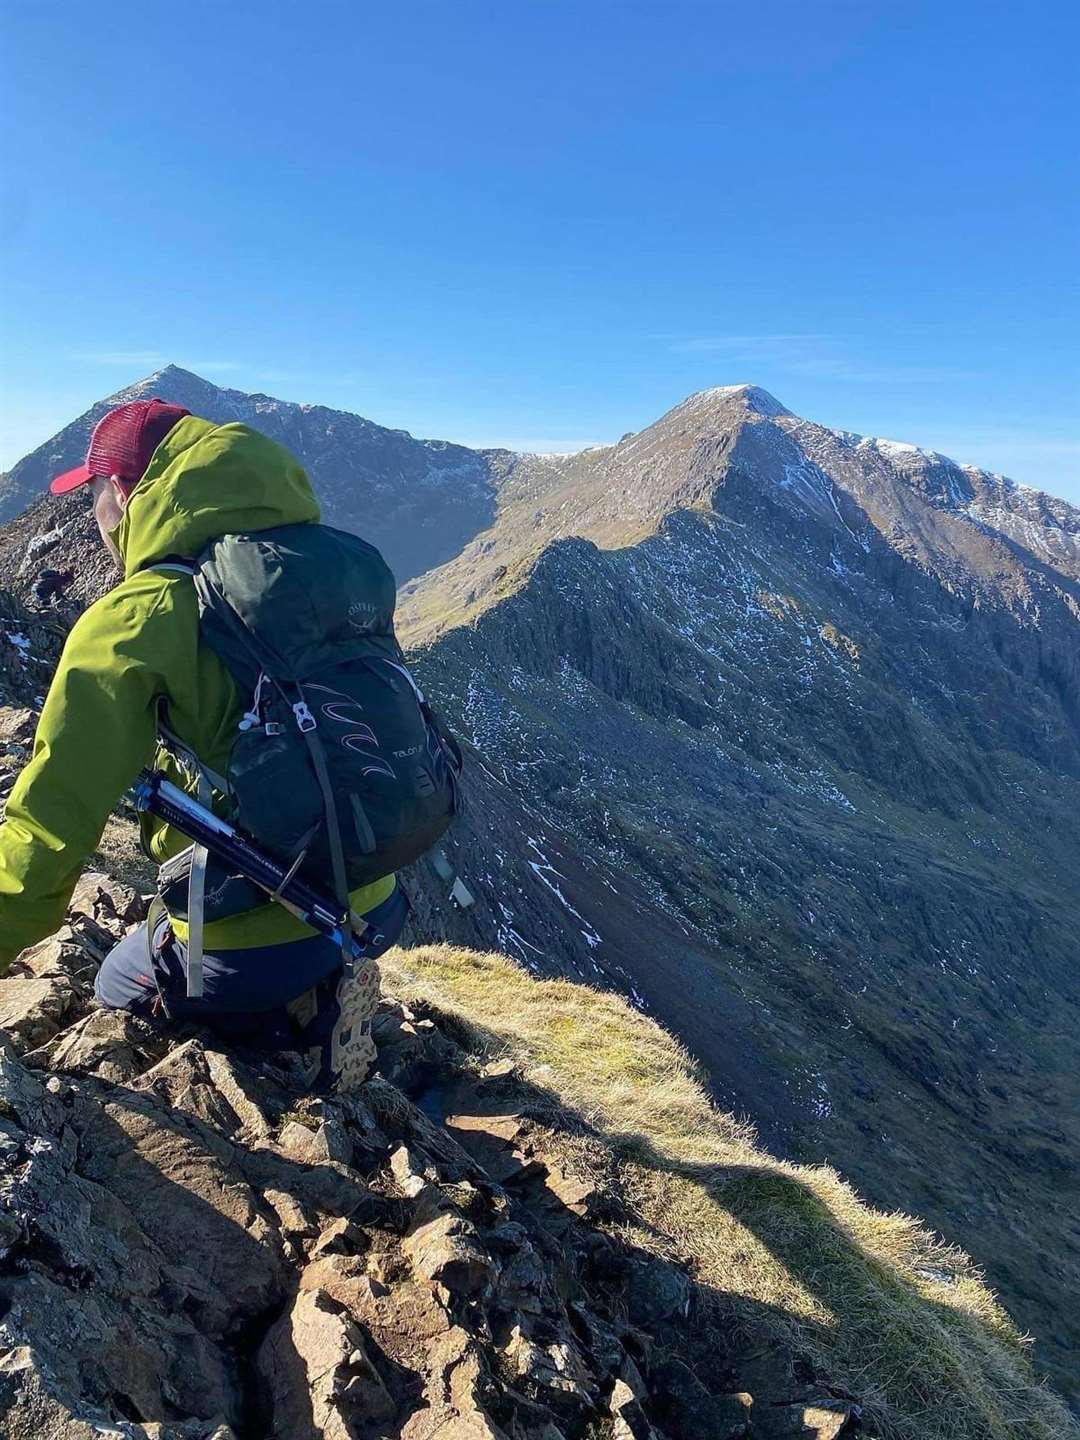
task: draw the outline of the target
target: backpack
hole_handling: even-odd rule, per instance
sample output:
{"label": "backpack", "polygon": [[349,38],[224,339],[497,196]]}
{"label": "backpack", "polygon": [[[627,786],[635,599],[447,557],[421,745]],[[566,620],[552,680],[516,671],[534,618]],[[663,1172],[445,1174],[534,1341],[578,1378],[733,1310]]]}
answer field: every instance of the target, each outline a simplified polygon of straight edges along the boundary
{"label": "backpack", "polygon": [[[416,861],[437,842],[461,808],[461,750],[427,702],[409,670],[393,629],[395,578],[377,549],[357,536],[321,524],[305,523],[220,537],[193,560],[171,558],[152,568],[192,574],[199,605],[200,636],[222,660],[248,703],[223,775],[210,772],[170,729],[164,704],[158,718],[160,740],[179,762],[198,773],[204,804],[211,786],[227,799],[226,817],[295,874],[336,897],[347,930],[364,926],[349,910],[348,892]],[[267,894],[241,875],[231,874],[195,846],[163,865],[158,887],[169,913],[190,922],[192,947],[201,954],[201,924],[265,904]]]}

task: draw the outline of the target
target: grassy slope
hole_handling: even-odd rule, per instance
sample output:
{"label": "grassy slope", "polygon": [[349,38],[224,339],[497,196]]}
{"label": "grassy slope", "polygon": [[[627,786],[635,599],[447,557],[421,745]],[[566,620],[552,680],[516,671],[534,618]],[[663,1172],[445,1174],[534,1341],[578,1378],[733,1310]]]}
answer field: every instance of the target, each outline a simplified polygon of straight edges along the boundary
{"label": "grassy slope", "polygon": [[1080,1432],[1054,1397],[1033,1376],[1024,1341],[964,1253],[945,1245],[915,1219],[870,1209],[832,1169],[780,1163],[756,1147],[752,1133],[713,1107],[689,1057],[663,1029],[615,996],[561,981],[537,981],[503,956],[432,946],[391,952],[383,962],[386,987],[401,998],[426,1003],[455,1017],[480,1050],[511,1056],[529,1080],[611,1144],[636,1244],[680,1258],[733,1316],[770,1330],[865,1405],[868,1428],[892,1440],[1054,1440]]}

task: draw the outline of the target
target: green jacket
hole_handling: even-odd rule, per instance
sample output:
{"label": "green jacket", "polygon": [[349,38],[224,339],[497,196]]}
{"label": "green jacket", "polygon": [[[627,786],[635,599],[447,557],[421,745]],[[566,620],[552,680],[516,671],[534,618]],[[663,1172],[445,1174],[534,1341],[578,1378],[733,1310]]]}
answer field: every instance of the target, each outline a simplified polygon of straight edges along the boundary
{"label": "green jacket", "polygon": [[[302,466],[286,449],[242,424],[217,425],[191,416],[180,421],[158,447],[113,536],[124,559],[125,579],[82,614],[70,633],[40,717],[32,756],[11,791],[0,835],[0,975],[22,949],[52,933],[62,923],[71,893],[110,813],[142,767],[155,760],[178,784],[194,787],[156,743],[156,709],[159,696],[167,697],[170,728],[211,768],[223,772],[244,706],[228,671],[199,637],[196,597],[190,576],[146,568],[170,555],[194,556],[219,535],[319,520],[318,504]],[[207,951],[279,943],[314,933],[282,908],[270,903],[243,915],[205,925]],[[180,833],[150,819],[143,827],[144,847],[158,864],[190,843]],[[386,898],[395,887],[392,874],[353,893],[353,908],[362,915]]]}

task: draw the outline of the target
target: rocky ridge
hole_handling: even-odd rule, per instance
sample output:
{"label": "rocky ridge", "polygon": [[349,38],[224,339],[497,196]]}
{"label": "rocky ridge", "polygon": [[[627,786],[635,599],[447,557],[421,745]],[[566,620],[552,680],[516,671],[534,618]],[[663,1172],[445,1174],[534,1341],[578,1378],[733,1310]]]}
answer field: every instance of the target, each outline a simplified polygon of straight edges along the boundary
{"label": "rocky ridge", "polygon": [[[604,877],[559,858],[528,828],[525,851],[580,919],[574,962],[582,975],[617,954],[631,992],[701,1057],[724,1104],[743,1105],[784,1152],[813,1159],[844,1153],[846,1169],[878,1203],[888,1204],[901,1165],[907,1201],[981,1258],[1035,1334],[1059,1384],[1076,1396],[1074,1295],[1080,1256],[1062,1189],[1071,1190],[1080,1153],[1075,936],[1080,928],[1078,788],[1080,777],[1080,594],[1070,547],[1078,512],[917,451],[886,449],[797,420],[760,391],[727,389],[697,396],[609,451],[558,462],[515,461],[523,489],[459,559],[403,587],[401,619],[422,675],[489,767],[559,834],[560,850],[603,867]],[[613,892],[648,896],[653,916],[627,945]],[[512,932],[531,939],[517,918],[518,891],[489,869]],[[1046,521],[1021,545],[1009,526],[1045,511]],[[1000,529],[979,516],[1006,506]]]}
{"label": "rocky ridge", "polygon": [[[1055,1436],[1070,1424],[1048,1396],[1025,1381],[1019,1352],[994,1356],[1011,1374],[1013,1421],[980,1411],[968,1395],[942,1396],[942,1414],[911,1421],[868,1372],[869,1405],[815,1363],[790,1330],[753,1322],[680,1261],[677,1241],[635,1230],[635,1203],[608,1141],[530,1082],[524,1055],[484,1053],[448,1012],[386,998],[376,1024],[381,1072],[351,1098],[304,1095],[289,1054],[261,1057],[227,1052],[198,1029],[170,1039],[135,1017],[86,1008],[95,962],[144,910],[137,891],[90,873],[75,892],[68,927],[28,952],[0,990],[0,1320],[0,1432],[14,1440],[86,1440],[102,1434],[161,1440],[391,1440],[735,1440],[746,1437]],[[967,1284],[962,1256],[932,1247],[924,1256],[940,1291]],[[982,1336],[980,1370],[996,1345],[989,1329]],[[959,1307],[952,1323],[960,1337],[972,1317]],[[930,1348],[917,1359],[932,1375],[937,1359]]]}
{"label": "rocky ridge", "polygon": [[[634,1255],[585,1221],[598,1187],[566,1170],[557,1139],[526,1113],[510,1062],[471,1068],[464,1052],[430,1020],[390,1002],[378,1021],[382,1075],[355,1097],[328,1100],[301,1095],[285,1067],[245,1065],[200,1034],[173,1046],[132,1017],[84,1009],[94,958],[141,909],[135,893],[88,874],[74,900],[72,927],[25,955],[15,978],[0,982],[0,1025],[10,1040],[0,1062],[0,1139],[8,1160],[0,1245],[6,1354],[0,1373],[5,1435],[72,1437],[105,1433],[166,1436],[379,1436],[557,1440],[565,1435],[655,1436],[848,1434],[859,1408],[821,1385],[787,1379],[778,1353],[771,1380],[757,1355],[766,1411],[750,1422],[755,1398],[739,1388],[729,1354],[703,1351],[689,1277],[660,1258]],[[437,1095],[445,1123],[427,1118]],[[656,1429],[646,1411],[663,1414],[667,1429]]]}
{"label": "rocky ridge", "polygon": [[[764,391],[742,386],[703,392],[620,444],[568,457],[488,455],[489,508],[461,509],[470,536],[460,553],[402,586],[401,621],[427,688],[470,742],[472,810],[450,847],[477,900],[467,913],[447,910],[440,885],[421,866],[415,881],[425,936],[510,952],[538,975],[562,974],[619,990],[673,1029],[707,1068],[714,1096],[748,1114],[782,1154],[815,1160],[836,1157],[878,1205],[910,1204],[986,1264],[1062,1388],[1076,1393],[1074,1296],[1080,1263],[1069,1199],[1080,1153],[1075,938],[1079,925],[1077,585],[1074,508],[916,448],[847,435],[796,418]],[[4,656],[11,699],[30,706],[54,653],[53,613],[24,602],[38,555],[79,556],[46,502],[0,531],[0,562],[16,636]],[[86,565],[75,587],[88,600],[110,580]]]}

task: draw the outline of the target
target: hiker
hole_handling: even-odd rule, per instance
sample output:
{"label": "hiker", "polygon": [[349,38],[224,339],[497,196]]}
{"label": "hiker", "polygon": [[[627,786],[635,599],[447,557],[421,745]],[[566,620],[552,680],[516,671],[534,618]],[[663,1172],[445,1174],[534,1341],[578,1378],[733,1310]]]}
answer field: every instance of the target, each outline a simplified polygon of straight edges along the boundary
{"label": "hiker", "polygon": [[64,590],[74,581],[74,572],[70,570],[59,571],[54,568],[47,568],[40,571],[33,587],[33,595],[43,605],[58,602],[63,596]]}
{"label": "hiker", "polygon": [[[389,785],[396,771],[379,757],[353,755],[360,729],[369,749],[379,742],[355,717],[364,704],[338,690],[339,703],[321,708],[351,725],[331,757],[306,703],[292,704],[299,726],[268,721],[262,669],[253,698],[243,692],[237,675],[208,642],[191,558],[212,550],[224,572],[229,554],[279,559],[275,538],[286,535],[297,552],[308,542],[379,569],[384,623],[375,625],[376,605],[351,600],[351,655],[380,644],[394,670],[384,694],[397,705],[423,703],[392,636],[394,579],[373,546],[319,524],[319,507],[303,467],[288,450],[241,423],[217,425],[157,398],[128,403],[109,412],[95,427],[85,463],[52,480],[55,494],[89,485],[100,536],[125,578],[81,615],[70,633],[40,717],[33,753],[11,792],[0,834],[0,975],[21,950],[57,930],[84,864],[99,842],[107,818],[142,768],[153,762],[172,782],[226,812],[230,796],[259,796],[268,830],[290,821],[317,768],[322,789],[317,818],[284,858],[326,855],[325,889],[339,898],[361,944],[359,965],[343,965],[343,951],[250,885],[240,882],[241,908],[232,914],[221,897],[237,890],[238,877],[216,875],[183,835],[150,816],[141,817],[142,847],[157,864],[188,871],[182,884],[158,882],[167,908],[152,907],[149,924],[128,935],[104,960],[94,986],[100,1004],[163,1020],[203,1022],[230,1040],[269,1049],[294,1048],[310,1054],[312,1084],[348,1090],[363,1080],[375,1054],[369,1031],[378,989],[376,958],[398,939],[410,906],[390,864],[380,868],[381,843],[359,798],[352,792],[350,822],[366,831],[366,883],[352,887],[358,844],[343,847],[333,800],[323,783],[332,767],[361,763]],[[274,637],[283,652],[320,614],[349,603],[355,591],[313,598],[310,589],[341,582],[318,557],[303,597],[306,612]],[[425,796],[439,793],[449,750],[439,740],[428,746],[436,758],[423,769],[412,760]],[[440,828],[433,821],[411,848],[398,844],[399,865],[425,850]],[[201,961],[201,993],[190,994],[189,961],[191,949]],[[311,851],[326,801],[328,838]],[[201,863],[206,894],[196,902],[193,876]],[[244,771],[252,754],[272,772]]]}

